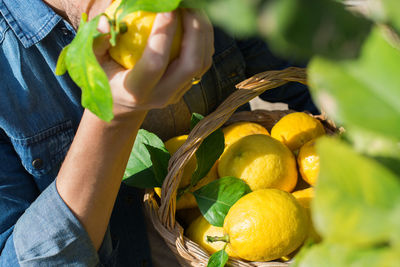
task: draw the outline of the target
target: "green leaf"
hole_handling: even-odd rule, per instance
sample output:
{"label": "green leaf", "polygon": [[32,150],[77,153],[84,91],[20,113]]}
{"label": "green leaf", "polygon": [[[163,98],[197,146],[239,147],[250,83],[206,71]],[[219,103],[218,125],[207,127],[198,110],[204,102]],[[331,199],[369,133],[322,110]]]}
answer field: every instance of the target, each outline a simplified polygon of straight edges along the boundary
{"label": "green leaf", "polygon": [[[220,156],[224,150],[225,145],[224,140],[224,135],[221,129],[217,129],[207,137],[203,141],[199,147],[195,154],[197,161],[197,167],[191,178],[191,185],[193,186],[197,184],[200,180],[206,176],[216,161]],[[201,114],[193,113],[191,120],[191,128],[193,128],[200,120],[204,118]]]}
{"label": "green leaf", "polygon": [[251,1],[235,0],[212,0],[214,1],[209,1],[205,7],[205,9],[213,24],[222,28],[229,33],[237,37],[244,37],[252,35],[256,33],[257,25],[257,19],[258,5],[260,1],[256,0]]}
{"label": "green leaf", "polygon": [[[125,16],[133,12],[141,10],[141,11],[156,12],[168,12],[176,9],[180,5],[181,0],[122,0],[116,12],[118,15],[117,22],[121,21]],[[121,13],[117,13],[121,11]]]}
{"label": "green leaf", "polygon": [[157,181],[159,186],[161,186],[164,180],[168,173],[168,165],[170,157],[170,155],[163,145],[163,147],[154,147],[150,145],[146,144],[145,145],[147,149],[150,154],[152,165],[153,172],[155,176],[156,181]]}
{"label": "green leaf", "polygon": [[75,37],[68,47],[65,57],[65,65],[68,70],[69,74],[72,79],[82,90],[82,106],[86,108],[103,120],[109,121],[113,118],[112,107],[113,107],[111,91],[107,76],[97,61],[93,51],[93,44],[94,36],[98,35],[97,27],[100,16],[96,17],[90,21],[86,22],[87,16],[83,14],[78,31]]}
{"label": "green leaf", "polygon": [[381,135],[367,130],[358,128],[353,126],[347,126],[345,134],[346,138],[351,141],[351,143],[355,150],[361,153],[371,157],[378,161],[394,173],[400,174],[400,140]]}
{"label": "green leaf", "polygon": [[400,51],[390,45],[385,39],[381,31],[377,28],[375,28],[363,46],[360,57],[356,60],[340,61],[335,61],[320,57],[316,57],[310,64],[308,72],[311,87],[313,95],[319,105],[326,111],[330,118],[344,125],[353,125],[374,132],[400,139],[400,92],[399,88],[400,82],[400,75],[397,74],[400,67]]}
{"label": "green leaf", "polygon": [[400,199],[400,180],[397,176],[376,161],[356,153],[350,146],[341,141],[331,138],[323,137],[317,144],[317,150],[320,156],[320,173],[316,188],[315,198],[312,204],[313,217],[318,232],[322,234],[325,240],[332,242],[337,242],[360,245],[364,246],[384,242],[392,238],[393,233],[398,233],[398,222],[393,219]]}
{"label": "green leaf", "polygon": [[224,249],[221,250],[216,252],[211,255],[208,262],[207,267],[224,267],[227,262],[229,257],[227,253],[226,253]]}
{"label": "green leaf", "polygon": [[243,196],[251,192],[250,187],[242,180],[238,178],[232,177],[223,177],[212,182],[204,186],[197,190],[193,193],[195,197],[198,204],[200,210],[203,215],[209,223],[215,226],[222,227],[225,217],[229,210],[232,205]]}
{"label": "green leaf", "polygon": [[55,73],[56,75],[60,76],[66,73],[67,69],[66,63],[65,60],[66,55],[68,51],[69,45],[66,45],[62,50],[57,61],[57,63]]}
{"label": "green leaf", "polygon": [[368,266],[391,267],[397,266],[400,261],[400,251],[384,245],[380,246],[364,248],[358,247],[354,247],[342,244],[325,243],[324,243],[313,246],[307,252],[300,260],[295,259],[294,267],[321,267],[340,266],[363,267]]}
{"label": "green leaf", "polygon": [[397,30],[397,33],[400,33],[400,2],[397,0],[382,0],[384,1],[379,1],[384,7],[384,13],[386,18],[386,22]]}
{"label": "green leaf", "polygon": [[142,188],[150,188],[162,186],[162,183],[165,176],[163,176],[165,164],[169,160],[170,156],[169,152],[165,149],[164,144],[161,139],[154,134],[141,128],[138,132],[124,175],[123,180],[127,185]]}
{"label": "green leaf", "polygon": [[355,57],[358,53],[359,49],[370,30],[371,22],[365,18],[360,16],[356,16],[345,9],[343,4],[330,0],[280,0],[274,1],[272,5],[266,5],[259,19],[260,31],[265,34],[272,48],[286,57],[297,57],[303,59],[307,59],[316,54],[322,55],[331,58],[342,58]]}

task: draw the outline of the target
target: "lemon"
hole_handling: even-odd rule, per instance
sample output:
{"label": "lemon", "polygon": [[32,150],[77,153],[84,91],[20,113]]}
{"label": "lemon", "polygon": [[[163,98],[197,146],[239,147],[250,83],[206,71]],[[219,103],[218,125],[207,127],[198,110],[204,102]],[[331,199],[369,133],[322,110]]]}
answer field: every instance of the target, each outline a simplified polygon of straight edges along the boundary
{"label": "lemon", "polygon": [[[207,242],[207,236],[220,236],[224,235],[222,227],[217,227],[212,225],[201,215],[190,224],[186,231],[186,236],[206,250],[208,253],[213,254],[213,253],[223,249],[226,243],[222,241],[216,242]],[[230,257],[239,257],[227,246],[226,251]]]}
{"label": "lemon", "polygon": [[[217,161],[210,170],[207,175],[198,182],[196,186],[192,187],[189,192],[187,192],[181,196],[178,200],[176,204],[176,210],[191,208],[196,207],[197,203],[192,193],[201,187],[217,179],[218,178],[217,165]],[[192,175],[197,167],[197,161],[194,155],[189,161],[185,167],[183,173],[179,188],[184,188],[190,184]],[[165,146],[171,155],[173,155],[187,139],[188,135],[181,135],[172,138],[165,142]],[[161,194],[161,189],[155,189],[157,194],[160,196]]]}
{"label": "lemon", "polygon": [[[148,38],[151,32],[154,21],[157,13],[140,11],[137,11],[127,15],[122,21],[127,24],[127,31],[124,33],[120,33],[117,37],[115,46],[109,49],[109,54],[114,60],[127,69],[132,69],[142,55],[147,43]],[[178,24],[173,41],[170,56],[170,61],[178,57],[180,51],[180,47],[182,39],[182,27],[181,16],[178,11]],[[122,0],[116,0],[105,11],[108,17],[114,19],[115,12],[121,1]]]}
{"label": "lemon", "polygon": [[304,210],[291,194],[281,190],[275,189],[262,189],[250,193],[244,196],[235,203],[230,209],[224,221],[223,229],[225,234],[229,235],[229,242],[228,247],[241,258],[250,261],[268,261],[280,258],[289,254],[299,247],[303,242],[307,234],[308,226],[308,220]]}
{"label": "lemon", "polygon": [[190,208],[186,209],[176,210],[176,218],[179,223],[186,229],[191,223],[201,215],[202,215],[201,212],[198,207],[194,207],[196,208]]}
{"label": "lemon", "polygon": [[311,185],[315,185],[319,174],[320,166],[320,159],[315,147],[315,140],[311,140],[306,143],[300,148],[299,153],[297,157],[297,161],[299,168],[300,173],[302,177],[305,181]]}
{"label": "lemon", "polygon": [[270,136],[263,134],[256,134],[243,137],[227,148],[221,156],[218,166],[218,171],[219,177],[231,176],[239,178],[245,181],[253,191],[258,189],[271,188],[275,188],[290,192],[293,190],[297,182],[297,170],[295,158],[290,150],[280,142]]}
{"label": "lemon", "polygon": [[320,121],[309,115],[303,112],[295,112],[284,116],[275,124],[271,130],[271,136],[275,138],[280,141],[286,145],[293,151],[298,149],[305,143],[315,138],[325,134],[325,130],[323,126]]}
{"label": "lemon", "polygon": [[297,200],[300,204],[305,210],[310,223],[309,222],[308,238],[315,242],[317,242],[321,241],[321,237],[320,236],[316,231],[314,225],[312,221],[311,212],[311,207],[310,209],[312,199],[314,198],[314,187],[310,187],[305,189],[296,191],[291,194],[297,199]]}
{"label": "lemon", "polygon": [[[186,165],[183,171],[183,173],[182,178],[180,183],[180,187],[184,187],[189,185],[191,180],[191,177],[197,166],[197,161],[195,157],[192,157]],[[189,135],[182,135],[174,137],[173,137],[165,142],[164,144],[169,153],[172,155],[181,147],[186,140],[188,136]]]}
{"label": "lemon", "polygon": [[264,134],[269,135],[269,132],[264,127],[259,124],[251,122],[238,122],[230,125],[222,129],[222,130],[224,134],[225,142],[225,146],[228,146],[235,142],[242,137],[254,134]]}

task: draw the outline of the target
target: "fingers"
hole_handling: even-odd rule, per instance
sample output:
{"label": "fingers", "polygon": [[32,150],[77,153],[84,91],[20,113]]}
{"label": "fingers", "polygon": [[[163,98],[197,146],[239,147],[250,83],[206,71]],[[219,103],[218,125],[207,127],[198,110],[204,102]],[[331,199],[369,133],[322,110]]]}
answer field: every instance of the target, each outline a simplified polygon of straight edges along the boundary
{"label": "fingers", "polygon": [[[138,94],[146,93],[141,90],[140,89],[154,87],[163,75],[168,65],[170,52],[173,38],[177,27],[177,21],[175,12],[159,13],[157,15],[153,25],[152,31],[148,39],[146,47],[140,60],[136,64],[134,68],[130,70],[127,76],[128,87],[133,89],[135,94],[140,93]],[[139,89],[138,91],[134,89]]]}
{"label": "fingers", "polygon": [[[191,81],[193,77],[200,77],[210,68],[212,61],[212,56],[214,52],[213,39],[213,30],[212,26],[206,17],[199,11],[192,11],[184,10],[183,13],[184,33],[182,43],[181,52],[179,58],[172,62],[169,66],[160,82],[163,86],[165,90],[176,90],[179,88],[186,87],[186,84]],[[173,91],[170,95],[174,95]]]}

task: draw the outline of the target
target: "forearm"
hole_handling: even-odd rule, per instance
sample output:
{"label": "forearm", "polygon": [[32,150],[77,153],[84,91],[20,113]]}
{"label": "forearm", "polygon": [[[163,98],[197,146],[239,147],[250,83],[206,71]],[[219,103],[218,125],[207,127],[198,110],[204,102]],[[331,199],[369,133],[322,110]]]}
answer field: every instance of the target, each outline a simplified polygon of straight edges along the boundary
{"label": "forearm", "polygon": [[138,130],[147,112],[138,112],[132,115],[123,118],[117,117],[110,123],[103,122],[90,112],[86,110],[83,116],[79,127],[73,142],[60,170],[57,180],[57,189],[61,197],[85,228],[89,235],[96,249],[100,247],[104,236],[127,162]]}

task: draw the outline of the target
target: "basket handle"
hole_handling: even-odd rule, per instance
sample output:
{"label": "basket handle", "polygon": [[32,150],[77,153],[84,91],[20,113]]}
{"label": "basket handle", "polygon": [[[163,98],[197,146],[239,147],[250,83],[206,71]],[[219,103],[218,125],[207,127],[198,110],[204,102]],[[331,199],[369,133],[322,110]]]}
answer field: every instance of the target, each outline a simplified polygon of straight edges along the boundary
{"label": "basket handle", "polygon": [[175,226],[176,198],[176,192],[181,179],[184,167],[197,150],[204,139],[210,134],[225,123],[238,107],[248,102],[255,97],[267,90],[275,88],[290,82],[298,82],[306,84],[306,69],[294,67],[290,67],[283,70],[275,71],[268,71],[257,74],[236,85],[237,90],[233,93],[213,112],[200,121],[191,131],[185,143],[174,153],[169,162],[168,173],[162,186],[161,205],[158,214],[163,225],[172,230]]}

